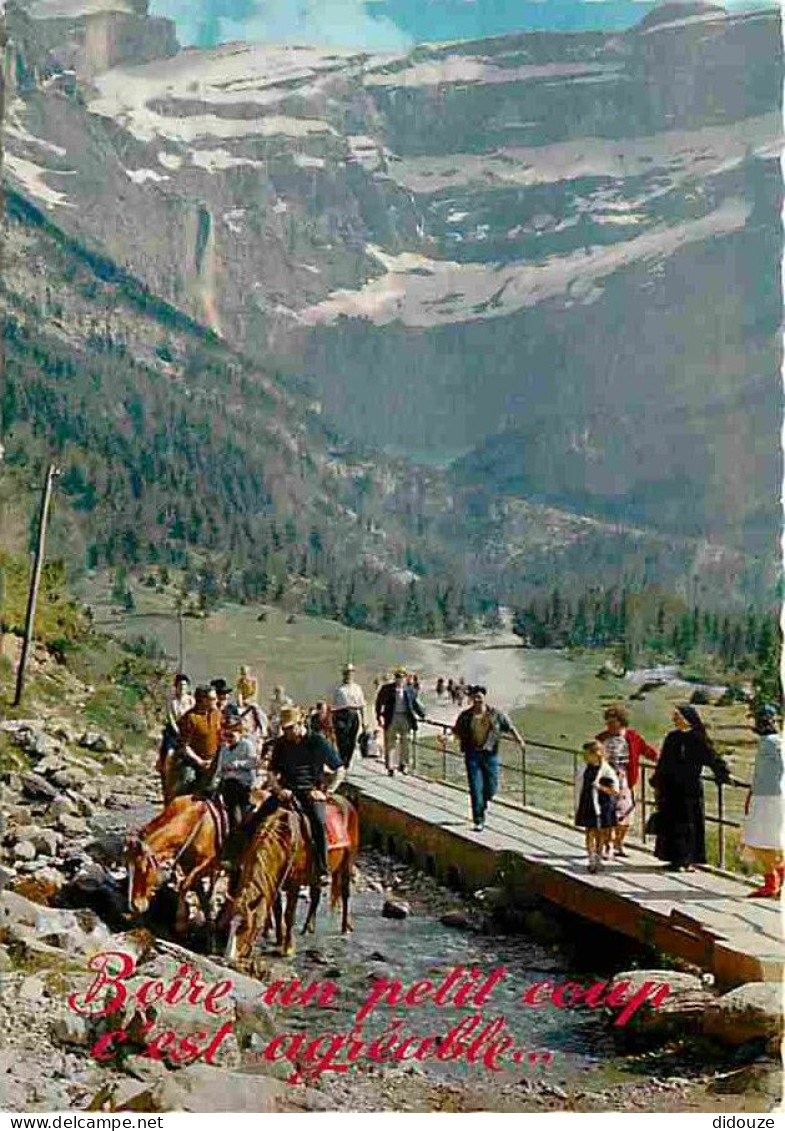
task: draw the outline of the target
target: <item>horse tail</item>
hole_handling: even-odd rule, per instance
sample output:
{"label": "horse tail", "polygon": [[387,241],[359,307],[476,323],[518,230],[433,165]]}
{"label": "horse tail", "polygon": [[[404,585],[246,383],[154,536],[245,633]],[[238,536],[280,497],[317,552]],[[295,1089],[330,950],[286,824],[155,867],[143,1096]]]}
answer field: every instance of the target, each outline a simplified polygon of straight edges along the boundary
{"label": "horse tail", "polygon": [[359,821],[357,808],[346,798],[341,796],[336,798],[344,811],[344,815],[349,842],[349,846],[345,849],[341,865],[332,873],[330,892],[330,910],[333,911],[343,902],[344,892],[351,880],[352,870],[359,852]]}

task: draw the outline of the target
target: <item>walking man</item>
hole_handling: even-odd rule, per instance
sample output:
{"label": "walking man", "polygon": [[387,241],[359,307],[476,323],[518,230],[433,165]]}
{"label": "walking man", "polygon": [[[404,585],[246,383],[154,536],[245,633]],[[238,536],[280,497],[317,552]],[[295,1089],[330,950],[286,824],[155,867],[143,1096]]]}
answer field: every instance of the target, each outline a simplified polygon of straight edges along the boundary
{"label": "walking man", "polygon": [[388,773],[392,778],[399,767],[403,774],[408,773],[413,735],[417,731],[418,719],[425,719],[425,712],[414,689],[406,685],[406,670],[399,667],[394,671],[394,681],[383,685],[378,692],[375,705],[376,714],[379,725],[384,729],[385,741],[385,762]]}
{"label": "walking man", "polygon": [[479,684],[466,689],[472,705],[459,715],[452,729],[459,741],[465,760],[475,832],[483,832],[487,806],[498,791],[499,779],[499,742],[502,734],[510,734],[524,751],[525,747],[524,740],[507,715],[501,711],[488,705],[486,701],[487,689]]}
{"label": "walking man", "polygon": [[351,763],[360,729],[365,730],[365,718],[366,702],[362,688],[354,677],[355,668],[353,664],[349,663],[344,667],[342,683],[334,690],[332,706],[332,715],[337,747],[344,766],[348,769]]}

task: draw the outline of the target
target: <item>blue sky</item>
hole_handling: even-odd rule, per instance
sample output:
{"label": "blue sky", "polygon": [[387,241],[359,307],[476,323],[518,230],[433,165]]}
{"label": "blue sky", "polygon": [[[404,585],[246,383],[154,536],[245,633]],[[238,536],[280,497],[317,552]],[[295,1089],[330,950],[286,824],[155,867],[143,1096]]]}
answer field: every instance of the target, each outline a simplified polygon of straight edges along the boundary
{"label": "blue sky", "polygon": [[[182,44],[206,46],[233,40],[282,43],[307,43],[379,50],[401,50],[418,42],[473,38],[527,30],[573,30],[622,28],[634,24],[654,6],[656,0],[151,0],[151,12],[174,18]],[[730,7],[756,7],[753,1],[731,0]]]}

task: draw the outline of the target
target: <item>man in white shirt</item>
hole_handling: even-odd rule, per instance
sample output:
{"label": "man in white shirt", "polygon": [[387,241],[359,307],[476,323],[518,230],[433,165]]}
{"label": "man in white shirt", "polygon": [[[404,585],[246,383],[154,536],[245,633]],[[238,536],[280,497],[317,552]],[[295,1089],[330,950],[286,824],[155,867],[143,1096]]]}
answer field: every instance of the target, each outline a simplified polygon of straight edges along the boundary
{"label": "man in white shirt", "polygon": [[355,751],[357,739],[361,729],[365,730],[365,718],[366,702],[362,688],[354,677],[355,669],[353,664],[349,663],[343,668],[343,681],[333,692],[332,709],[333,723],[338,750],[344,766],[348,769]]}
{"label": "man in white shirt", "polygon": [[174,679],[174,689],[172,697],[168,700],[167,707],[166,719],[156,768],[161,776],[162,783],[166,781],[167,771],[167,764],[173,753],[176,745],[179,733],[178,723],[181,717],[193,708],[195,701],[190,691],[190,682],[187,676],[181,673],[177,673]]}

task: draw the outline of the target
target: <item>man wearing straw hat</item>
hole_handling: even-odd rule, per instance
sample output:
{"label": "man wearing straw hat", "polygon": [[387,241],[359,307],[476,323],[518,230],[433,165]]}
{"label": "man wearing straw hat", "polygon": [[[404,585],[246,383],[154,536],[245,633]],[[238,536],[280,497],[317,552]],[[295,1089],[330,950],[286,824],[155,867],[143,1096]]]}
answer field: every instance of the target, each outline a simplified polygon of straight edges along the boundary
{"label": "man wearing straw hat", "polygon": [[[318,732],[308,732],[304,725],[303,713],[298,706],[284,706],[280,713],[281,736],[274,743],[270,761],[267,785],[272,794],[259,809],[257,818],[260,822],[282,802],[294,799],[310,823],[317,868],[321,882],[328,876],[325,799],[327,794],[335,791],[345,776],[345,768],[336,749]],[[329,787],[325,790],[325,765],[335,773]]]}
{"label": "man wearing straw hat", "polygon": [[383,684],[377,695],[375,709],[378,722],[385,732],[385,762],[389,776],[394,776],[398,767],[404,775],[408,770],[413,736],[417,729],[419,719],[424,719],[426,715],[414,689],[406,685],[406,668],[400,667],[394,671],[394,682]]}

